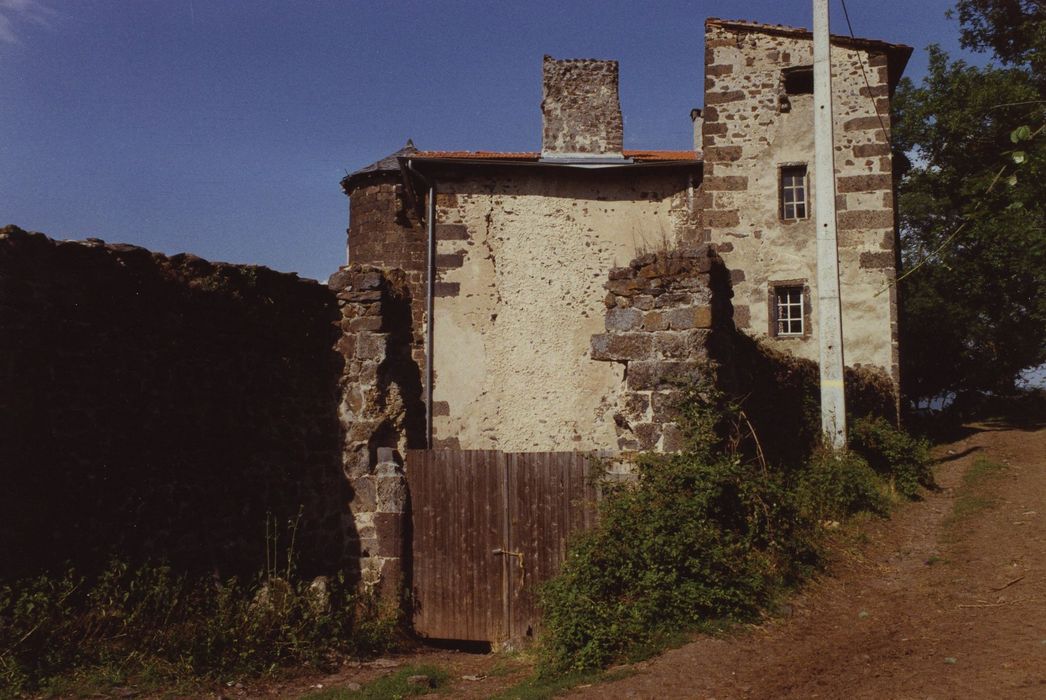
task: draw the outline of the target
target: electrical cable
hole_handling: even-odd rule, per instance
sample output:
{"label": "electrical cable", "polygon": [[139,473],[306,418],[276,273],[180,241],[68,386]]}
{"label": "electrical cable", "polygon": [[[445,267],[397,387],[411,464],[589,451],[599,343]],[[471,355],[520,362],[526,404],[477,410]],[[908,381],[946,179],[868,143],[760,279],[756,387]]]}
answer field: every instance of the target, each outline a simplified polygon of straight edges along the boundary
{"label": "electrical cable", "polygon": [[[886,126],[875,97],[872,93],[872,89],[864,66],[864,61],[862,55],[858,52],[857,58],[868,92],[881,128],[887,143],[892,148],[892,141],[889,131]],[[856,39],[848,12],[845,0],[840,0],[851,39]]]}

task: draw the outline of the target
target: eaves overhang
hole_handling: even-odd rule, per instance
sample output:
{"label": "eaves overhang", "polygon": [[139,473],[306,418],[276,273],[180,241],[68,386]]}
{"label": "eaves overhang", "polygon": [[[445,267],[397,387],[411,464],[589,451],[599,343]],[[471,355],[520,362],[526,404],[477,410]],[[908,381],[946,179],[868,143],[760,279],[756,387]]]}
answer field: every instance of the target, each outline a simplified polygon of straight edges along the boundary
{"label": "eaves overhang", "polygon": [[417,207],[420,203],[418,193],[419,189],[414,181],[421,176],[434,176],[436,172],[460,174],[469,171],[487,171],[493,169],[523,169],[548,172],[561,171],[615,172],[657,169],[683,169],[702,170],[703,162],[695,151],[653,151],[625,150],[623,159],[601,160],[589,158],[544,158],[538,152],[509,152],[423,151],[398,157],[407,196]]}

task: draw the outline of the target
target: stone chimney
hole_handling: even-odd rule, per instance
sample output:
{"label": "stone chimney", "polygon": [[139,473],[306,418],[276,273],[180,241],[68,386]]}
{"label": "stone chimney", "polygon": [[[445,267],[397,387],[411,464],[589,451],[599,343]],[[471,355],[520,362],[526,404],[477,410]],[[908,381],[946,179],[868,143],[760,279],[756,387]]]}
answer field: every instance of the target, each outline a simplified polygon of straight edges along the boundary
{"label": "stone chimney", "polygon": [[690,117],[692,121],[693,131],[693,150],[698,153],[703,152],[703,111],[699,108],[695,108],[690,110]]}
{"label": "stone chimney", "polygon": [[588,59],[558,60],[546,55],[543,62],[543,93],[542,108],[543,122],[542,159],[622,160],[623,128],[618,86],[618,61]]}

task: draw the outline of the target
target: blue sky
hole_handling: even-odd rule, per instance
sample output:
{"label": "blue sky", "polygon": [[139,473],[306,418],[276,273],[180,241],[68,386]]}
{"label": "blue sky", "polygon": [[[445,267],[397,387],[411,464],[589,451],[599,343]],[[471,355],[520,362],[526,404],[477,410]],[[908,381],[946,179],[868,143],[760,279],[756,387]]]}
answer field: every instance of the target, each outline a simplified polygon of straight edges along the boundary
{"label": "blue sky", "polygon": [[[681,149],[690,147],[689,109],[700,104],[705,16],[810,26],[810,0],[595,2],[572,0],[516,2],[443,1],[436,2],[221,0],[0,0],[0,221],[65,239],[92,237],[140,245],[169,254],[187,251],[215,260],[261,264],[323,280],[343,262],[348,204],[337,183],[344,174],[400,148],[408,137],[427,149],[536,150],[540,145],[541,56],[619,59],[626,148]],[[913,45],[917,50],[906,74],[917,79],[925,71],[925,46],[934,42],[957,54],[957,23],[943,17],[952,0],[846,0],[857,35]],[[833,0],[833,32],[846,33],[840,4]]]}

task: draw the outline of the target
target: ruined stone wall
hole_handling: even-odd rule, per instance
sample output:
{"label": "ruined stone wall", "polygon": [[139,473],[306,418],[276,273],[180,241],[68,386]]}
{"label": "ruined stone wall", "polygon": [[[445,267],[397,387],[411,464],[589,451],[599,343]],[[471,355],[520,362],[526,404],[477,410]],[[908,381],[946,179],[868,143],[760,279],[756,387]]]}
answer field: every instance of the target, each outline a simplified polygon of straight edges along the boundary
{"label": "ruined stone wall", "polygon": [[[775,281],[801,284],[816,296],[816,249],[814,205],[813,95],[784,95],[784,68],[813,65],[811,40],[779,33],[731,28],[710,22],[706,26],[706,73],[703,139],[705,162],[703,193],[708,197],[705,224],[708,238],[717,245],[728,267],[735,270],[734,303],[739,327],[796,356],[817,360],[816,332],[793,338],[773,337],[770,292]],[[892,284],[895,272],[894,205],[889,142],[880,122],[889,130],[889,87],[885,55],[832,44],[832,57],[840,271],[846,365],[876,367],[898,381],[896,307]],[[791,222],[782,221],[779,208],[779,179],[781,166],[806,164],[810,191],[809,218]],[[809,317],[816,328],[817,304],[810,304]],[[862,75],[862,62],[870,87]]]}
{"label": "ruined stone wall", "polygon": [[621,156],[623,144],[623,124],[619,96],[617,60],[574,59],[558,60],[546,55],[543,61],[543,97],[541,105],[543,121],[542,152],[543,156],[585,155]]}
{"label": "ruined stone wall", "polygon": [[[709,246],[695,246],[639,256],[627,266],[610,269],[606,299],[605,332],[591,337],[591,356],[593,360],[619,363],[624,366],[625,385],[613,416],[618,437],[617,448],[623,451],[649,450],[674,451],[683,448],[684,440],[677,423],[677,409],[683,398],[685,388],[704,378],[710,382],[718,381],[710,357],[714,344],[721,341],[713,337],[713,327],[728,340],[734,331],[729,300],[729,285],[719,282],[727,278],[721,260]],[[721,362],[729,363],[731,359],[718,352]]]}
{"label": "ruined stone wall", "polygon": [[592,360],[589,339],[604,330],[603,283],[610,268],[625,265],[640,252],[672,247],[676,241],[700,235],[694,224],[694,202],[689,192],[693,174],[685,169],[618,172],[563,170],[525,171],[508,169],[466,178],[439,177],[437,244],[439,268],[435,302],[434,349],[434,431],[437,445],[510,451],[615,450],[619,441],[614,419],[624,379],[622,366]]}
{"label": "ruined stone wall", "polygon": [[[342,472],[337,383],[343,364],[333,348],[339,334],[335,296],[322,285],[259,267],[211,263],[191,255],[165,256],[132,246],[56,241],[10,227],[0,232],[0,508],[0,550],[6,554],[3,575],[30,573],[71,563],[88,570],[103,564],[111,553],[129,559],[164,558],[180,569],[230,574],[254,574],[266,568],[266,546],[284,556],[290,541],[288,526],[303,509],[294,547],[302,573],[327,573],[346,564],[346,545],[353,524],[344,518],[349,495]],[[266,541],[267,523],[279,532],[279,542]]]}
{"label": "ruined stone wall", "polygon": [[407,554],[407,499],[402,457],[407,449],[424,447],[424,408],[420,368],[412,357],[411,288],[403,270],[388,270],[366,265],[355,264],[341,268],[328,282],[338,300],[342,333],[336,347],[343,360],[343,374],[340,380],[341,399],[338,412],[343,436],[342,451],[345,473],[351,488],[349,552],[365,586],[379,589],[387,597],[398,597],[403,581],[403,561]]}

